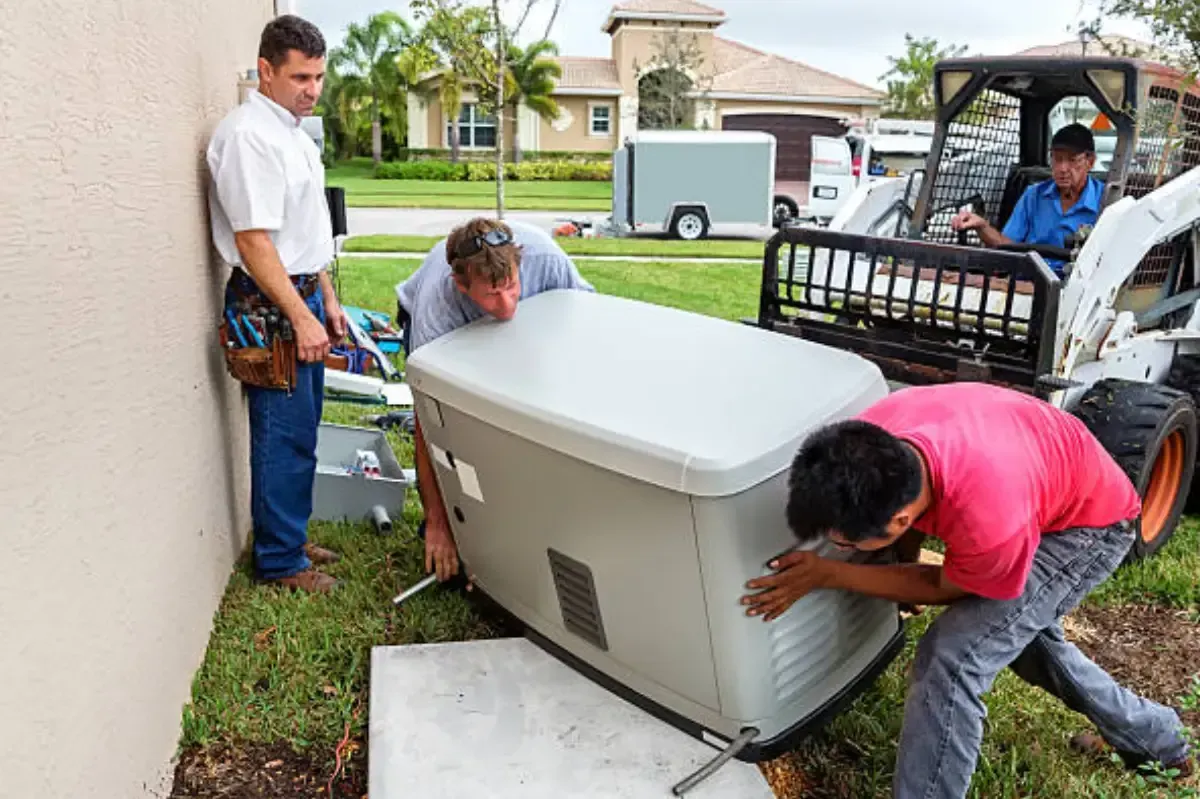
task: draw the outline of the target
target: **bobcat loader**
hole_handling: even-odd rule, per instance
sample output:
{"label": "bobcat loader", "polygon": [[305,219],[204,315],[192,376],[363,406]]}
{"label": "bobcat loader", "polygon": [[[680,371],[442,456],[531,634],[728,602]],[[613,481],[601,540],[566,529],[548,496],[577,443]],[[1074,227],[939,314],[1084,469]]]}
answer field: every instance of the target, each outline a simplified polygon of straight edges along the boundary
{"label": "bobcat loader", "polygon": [[[881,179],[859,187],[826,228],[793,223],[782,226],[766,247],[757,326],[853,351],[877,363],[894,387],[957,380],[992,381],[1034,394],[1080,417],[1132,478],[1144,500],[1140,534],[1127,560],[1150,557],[1170,539],[1194,490],[1197,453],[1197,405],[1200,401],[1200,283],[1196,232],[1200,218],[1200,93],[1183,73],[1161,64],[1130,58],[1003,57],[950,59],[936,65],[937,128],[925,167],[903,178]],[[1077,231],[1064,249],[1027,244],[985,247],[974,234],[953,231],[950,220],[962,209],[972,208],[1001,230],[1026,187],[1050,177],[1049,144],[1054,131],[1071,120],[1090,125],[1105,156],[1092,173],[1106,184],[1097,224]],[[1059,272],[1046,262],[1066,262]]]}

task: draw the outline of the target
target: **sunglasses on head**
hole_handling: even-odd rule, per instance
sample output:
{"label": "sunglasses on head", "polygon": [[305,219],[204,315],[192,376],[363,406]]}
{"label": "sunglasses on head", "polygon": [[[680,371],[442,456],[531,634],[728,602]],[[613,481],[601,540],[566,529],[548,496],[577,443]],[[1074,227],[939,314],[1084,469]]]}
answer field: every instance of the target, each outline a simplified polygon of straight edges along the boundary
{"label": "sunglasses on head", "polygon": [[513,243],[513,237],[504,229],[494,229],[481,236],[476,236],[465,239],[460,243],[455,253],[456,257],[463,259],[471,257],[480,252],[485,245],[494,247]]}

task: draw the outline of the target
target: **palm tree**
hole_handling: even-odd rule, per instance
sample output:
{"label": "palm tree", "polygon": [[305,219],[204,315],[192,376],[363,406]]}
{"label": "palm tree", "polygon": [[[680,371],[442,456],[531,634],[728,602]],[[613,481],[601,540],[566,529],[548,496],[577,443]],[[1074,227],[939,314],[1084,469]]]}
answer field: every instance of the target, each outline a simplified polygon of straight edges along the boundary
{"label": "palm tree", "polygon": [[382,159],[381,105],[386,104],[393,122],[402,118],[405,112],[398,112],[407,86],[397,67],[397,57],[413,40],[412,30],[407,21],[395,12],[388,11],[372,15],[365,24],[353,23],[348,26],[345,42],[330,54],[330,68],[344,76],[354,76],[360,80],[359,89],[371,99],[372,151],[374,162],[379,163]]}
{"label": "palm tree", "polygon": [[[559,106],[552,96],[556,83],[562,72],[560,64],[550,56],[557,55],[557,45],[547,40],[540,40],[523,49],[516,45],[509,45],[507,56],[508,63],[505,96],[509,106],[514,110],[514,120],[522,102],[546,121],[552,121],[559,116]],[[521,162],[521,150],[519,133],[515,133],[513,140],[513,162]]]}
{"label": "palm tree", "polygon": [[327,71],[323,93],[316,112],[323,118],[326,128],[326,135],[330,143],[334,160],[340,160],[355,156],[360,151],[360,142],[370,135],[370,120],[362,111],[362,100],[365,95],[365,82],[357,75],[344,75],[332,69]]}

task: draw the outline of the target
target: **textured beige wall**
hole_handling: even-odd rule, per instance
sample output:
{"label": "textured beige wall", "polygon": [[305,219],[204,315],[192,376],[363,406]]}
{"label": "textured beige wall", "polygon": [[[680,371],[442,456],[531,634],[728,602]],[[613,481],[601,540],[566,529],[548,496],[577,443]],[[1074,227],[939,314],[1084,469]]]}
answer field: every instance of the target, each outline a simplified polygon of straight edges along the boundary
{"label": "textured beige wall", "polygon": [[[554,124],[539,118],[539,149],[555,151],[611,151],[615,149],[618,111],[618,97],[555,96],[561,112]],[[606,105],[610,107],[610,134],[606,136],[590,136],[590,105]]]}
{"label": "textured beige wall", "polygon": [[0,285],[7,344],[0,390],[0,795],[7,797],[131,799],[160,792],[169,785],[169,764],[178,740],[181,711],[207,642],[212,618],[247,529],[245,416],[240,392],[223,372],[212,334],[224,274],[212,262],[203,191],[202,154],[211,130],[237,98],[236,72],[253,67],[259,30],[271,15],[271,0],[4,0],[0,37]]}
{"label": "textured beige wall", "polygon": [[686,23],[659,21],[627,23],[621,26],[612,37],[611,52],[617,68],[622,89],[627,95],[636,96],[639,72],[644,73],[659,53],[672,29],[682,29],[684,33],[680,43],[686,45],[689,39],[694,40],[697,46],[701,62],[700,69],[706,76],[714,73],[713,47],[714,31],[710,23]]}

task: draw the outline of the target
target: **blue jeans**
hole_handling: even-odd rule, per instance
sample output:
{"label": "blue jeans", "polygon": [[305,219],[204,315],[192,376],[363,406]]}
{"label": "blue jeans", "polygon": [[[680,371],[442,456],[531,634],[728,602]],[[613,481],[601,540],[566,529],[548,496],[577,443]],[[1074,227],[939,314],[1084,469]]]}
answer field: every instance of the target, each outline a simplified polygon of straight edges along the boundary
{"label": "blue jeans", "polygon": [[[253,550],[256,577],[266,580],[283,578],[308,569],[312,565],[304,550],[312,508],[318,431],[323,409],[324,362],[309,363],[301,361],[297,367],[297,383],[293,391],[245,386],[249,407],[251,483],[251,506],[253,525]],[[307,306],[321,322],[325,322],[323,293],[319,287],[306,301]],[[232,291],[227,289],[226,304],[236,301]]]}
{"label": "blue jeans", "polygon": [[1140,697],[1123,687],[1066,639],[1059,620],[1119,566],[1134,540],[1133,526],[1123,524],[1103,529],[1075,529],[1042,537],[1024,593],[1017,600],[999,601],[970,597],[951,604],[931,625],[918,646],[906,705],[893,784],[896,799],[948,799],[966,796],[976,766],[986,712],[982,697],[1001,670],[1008,666],[1027,683],[1040,687],[1092,722],[1108,743],[1132,765],[1142,762],[1178,763],[1188,752],[1180,717],[1171,709]]}

